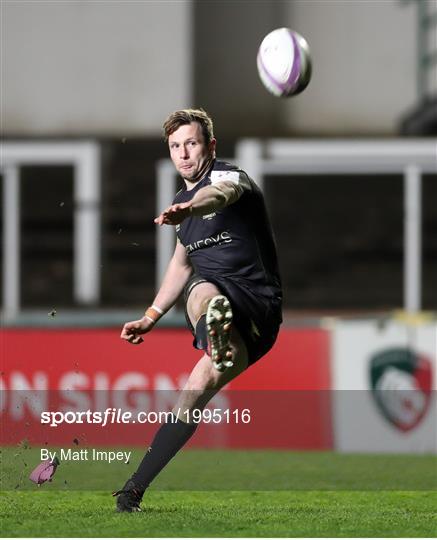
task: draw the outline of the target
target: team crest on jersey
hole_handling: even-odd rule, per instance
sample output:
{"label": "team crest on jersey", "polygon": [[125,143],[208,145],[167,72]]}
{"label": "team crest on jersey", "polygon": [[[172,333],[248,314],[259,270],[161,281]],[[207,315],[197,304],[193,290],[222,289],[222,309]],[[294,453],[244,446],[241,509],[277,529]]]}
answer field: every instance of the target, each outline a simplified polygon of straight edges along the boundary
{"label": "team crest on jersey", "polygon": [[370,360],[370,374],[372,393],[376,403],[384,418],[400,431],[409,431],[417,426],[428,411],[432,395],[432,364],[429,359],[406,348],[391,348],[374,354]]}

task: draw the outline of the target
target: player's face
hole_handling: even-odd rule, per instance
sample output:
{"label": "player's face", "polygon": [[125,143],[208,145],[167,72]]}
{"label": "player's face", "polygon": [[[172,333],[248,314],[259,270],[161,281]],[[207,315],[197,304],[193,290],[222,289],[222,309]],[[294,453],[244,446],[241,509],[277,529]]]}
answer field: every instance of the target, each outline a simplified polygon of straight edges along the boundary
{"label": "player's face", "polygon": [[210,160],[214,156],[215,144],[216,142],[214,138],[208,145],[206,145],[200,124],[197,121],[190,124],[184,125],[179,128],[169,136],[168,140],[171,158],[177,170],[185,180],[196,182],[200,179],[199,175],[204,172],[205,167]]}

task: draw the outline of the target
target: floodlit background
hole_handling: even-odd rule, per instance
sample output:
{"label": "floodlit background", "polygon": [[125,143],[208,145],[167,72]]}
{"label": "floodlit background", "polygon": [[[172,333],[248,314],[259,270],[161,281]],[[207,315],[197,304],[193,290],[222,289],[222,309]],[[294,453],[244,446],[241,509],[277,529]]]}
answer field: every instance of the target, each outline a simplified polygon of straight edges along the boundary
{"label": "floodlit background", "polygon": [[[250,137],[263,141],[281,136],[290,140],[385,139],[436,134],[432,105],[436,90],[436,18],[432,2],[366,1],[203,2],[179,0],[175,1],[113,2],[2,2],[2,134],[7,142],[28,143],[28,150],[10,160],[5,148],[2,169],[13,164],[20,175],[19,218],[20,257],[11,273],[22,272],[16,286],[19,297],[9,300],[12,319],[23,309],[63,310],[82,307],[140,309],[152,299],[155,287],[157,247],[153,218],[158,211],[156,161],[168,155],[161,138],[161,125],[168,114],[181,107],[202,106],[214,117],[219,156],[233,158],[238,140]],[[389,310],[404,307],[403,270],[404,236],[402,167],[397,173],[375,175],[370,169],[341,174],[265,175],[264,187],[277,238],[285,290],[285,309],[294,311]],[[307,90],[296,98],[281,100],[269,95],[258,80],[255,54],[264,34],[279,26],[290,26],[304,35],[311,45],[314,67],[313,78]],[[101,186],[82,204],[74,193],[72,161],[50,164],[47,156],[32,164],[30,143],[45,143],[51,155],[50,142],[93,142]],[[426,171],[422,183],[423,280],[421,308],[437,308],[437,203],[435,176]],[[80,240],[73,240],[79,212],[95,212],[91,243],[83,257],[87,262],[77,262]],[[3,267],[3,303],[13,295]],[[81,270],[93,284],[73,285]]]}
{"label": "floodlit background", "polygon": [[[180,387],[196,358],[179,307],[167,316],[143,346],[134,350],[117,338],[123,322],[139,317],[152,301],[162,269],[175,244],[172,229],[157,231],[152,219],[169,203],[177,185],[160,129],[168,113],[181,108],[202,106],[214,117],[219,156],[243,166],[263,187],[277,240],[284,291],[284,325],[278,343],[269,356],[232,383],[234,389],[314,390],[306,425],[296,437],[277,443],[287,448],[368,451],[435,452],[435,421],[430,412],[436,373],[437,254],[436,99],[436,7],[433,1],[370,0],[222,1],[209,0],[109,1],[2,1],[1,7],[2,244],[2,295],[4,334],[2,385],[11,390],[79,389],[166,390]],[[256,69],[256,51],[266,33],[284,25],[306,36],[312,51],[313,79],[303,94],[283,101],[273,97],[261,86]],[[360,422],[349,404],[319,390],[366,390],[365,403],[359,402]],[[415,398],[386,401],[378,392],[388,389],[411,391]],[[20,423],[20,437],[25,437],[24,413],[7,420]],[[359,433],[351,428],[366,425]]]}

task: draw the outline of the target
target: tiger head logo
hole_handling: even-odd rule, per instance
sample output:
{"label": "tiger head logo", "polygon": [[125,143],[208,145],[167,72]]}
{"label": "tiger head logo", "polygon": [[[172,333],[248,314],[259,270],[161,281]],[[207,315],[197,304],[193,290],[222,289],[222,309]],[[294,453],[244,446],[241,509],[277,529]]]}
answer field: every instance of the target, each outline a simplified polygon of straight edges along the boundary
{"label": "tiger head logo", "polygon": [[407,348],[391,348],[377,353],[372,356],[370,362],[370,374],[372,393],[379,410],[390,424],[401,431],[406,432],[415,428],[425,416],[429,408],[432,396],[432,362],[427,358],[422,356]]}

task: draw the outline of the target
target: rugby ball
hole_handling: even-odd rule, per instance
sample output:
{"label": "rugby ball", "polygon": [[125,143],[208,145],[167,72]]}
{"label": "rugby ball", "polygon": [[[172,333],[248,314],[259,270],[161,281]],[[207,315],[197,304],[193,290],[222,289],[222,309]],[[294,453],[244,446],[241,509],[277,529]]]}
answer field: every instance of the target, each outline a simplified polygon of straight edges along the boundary
{"label": "rugby ball", "polygon": [[298,33],[288,28],[280,28],[274,30],[265,36],[258,50],[257,61],[257,67],[259,76],[266,89],[275,96],[282,97],[293,96],[303,91],[310,81],[312,69],[310,51],[307,41]]}

